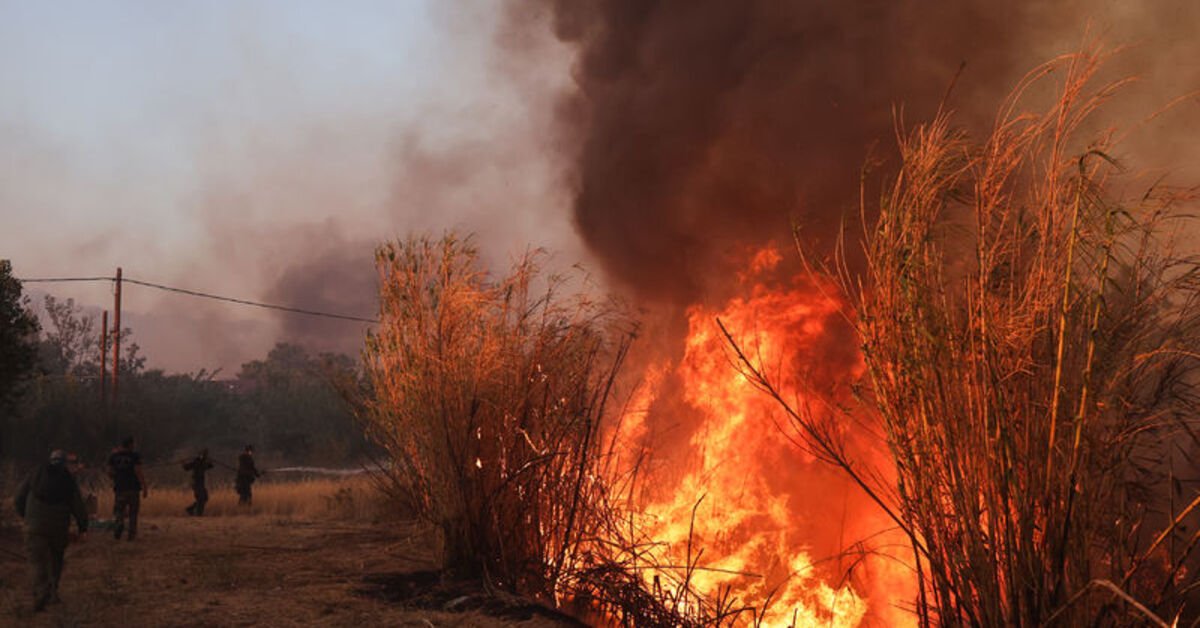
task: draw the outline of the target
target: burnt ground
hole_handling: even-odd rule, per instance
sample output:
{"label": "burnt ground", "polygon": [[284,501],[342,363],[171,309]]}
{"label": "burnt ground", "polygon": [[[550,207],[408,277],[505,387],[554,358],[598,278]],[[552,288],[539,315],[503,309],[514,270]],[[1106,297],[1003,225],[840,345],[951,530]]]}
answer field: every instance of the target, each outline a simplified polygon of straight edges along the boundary
{"label": "burnt ground", "polygon": [[484,593],[479,585],[443,582],[433,568],[434,536],[428,529],[410,522],[386,525],[316,519],[286,519],[263,515],[202,518],[165,517],[145,519],[137,542],[115,541],[107,531],[95,530],[86,542],[69,547],[61,591],[62,603],[33,614],[19,528],[7,521],[0,529],[0,625],[47,626],[521,626],[536,628],[581,625],[542,606],[513,598]]}

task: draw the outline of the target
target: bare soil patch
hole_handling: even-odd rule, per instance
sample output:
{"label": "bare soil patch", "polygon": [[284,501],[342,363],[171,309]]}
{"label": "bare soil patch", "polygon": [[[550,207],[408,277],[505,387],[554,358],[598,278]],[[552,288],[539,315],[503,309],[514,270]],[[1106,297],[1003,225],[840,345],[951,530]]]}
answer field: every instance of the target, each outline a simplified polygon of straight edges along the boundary
{"label": "bare soil patch", "polygon": [[69,547],[61,590],[62,602],[41,613],[33,613],[20,530],[10,518],[0,526],[0,625],[40,626],[526,626],[536,628],[579,624],[529,602],[483,592],[481,587],[460,583],[443,584],[434,569],[435,536],[429,528],[413,523],[369,523],[259,515],[203,518],[165,517],[144,518],[138,541],[115,541],[107,531],[97,529],[86,542]]}

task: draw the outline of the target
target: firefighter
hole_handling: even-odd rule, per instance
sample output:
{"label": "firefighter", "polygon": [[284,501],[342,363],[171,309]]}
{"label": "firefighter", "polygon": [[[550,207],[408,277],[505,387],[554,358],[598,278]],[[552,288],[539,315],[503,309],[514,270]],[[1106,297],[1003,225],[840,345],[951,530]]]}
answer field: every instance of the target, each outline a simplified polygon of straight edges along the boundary
{"label": "firefighter", "polygon": [[206,448],[201,450],[197,457],[183,464],[184,470],[190,471],[192,476],[192,488],[194,496],[194,503],[185,509],[188,515],[195,516],[203,516],[204,508],[209,498],[205,478],[206,472],[214,466],[208,457],[208,450]]}
{"label": "firefighter", "polygon": [[19,488],[15,500],[16,512],[24,519],[25,537],[31,569],[34,610],[40,612],[50,603],[59,601],[58,588],[63,569],[65,549],[69,541],[70,518],[74,518],[79,531],[78,540],[85,541],[88,524],[87,514],[78,485],[67,462],[67,456],[61,449],[51,453],[48,463],[39,467]]}
{"label": "firefighter", "polygon": [[253,457],[254,451],[253,446],[248,444],[239,456],[235,482],[235,488],[239,496],[239,505],[250,505],[252,500],[252,491],[251,487],[254,482],[261,474],[256,468]]}
{"label": "firefighter", "polygon": [[133,542],[137,533],[138,515],[140,507],[140,499],[148,496],[148,486],[145,480],[140,453],[135,450],[136,443],[134,437],[128,437],[122,443],[110,456],[108,462],[108,473],[113,482],[114,498],[114,518],[116,522],[114,529],[114,538],[119,540],[125,528],[125,520],[128,515],[128,540]]}

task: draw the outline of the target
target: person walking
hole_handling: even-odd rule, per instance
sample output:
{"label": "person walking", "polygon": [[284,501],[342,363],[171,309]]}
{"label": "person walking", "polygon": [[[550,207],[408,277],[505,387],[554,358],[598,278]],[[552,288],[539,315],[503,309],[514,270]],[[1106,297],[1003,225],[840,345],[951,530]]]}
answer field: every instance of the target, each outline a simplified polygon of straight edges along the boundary
{"label": "person walking", "polygon": [[148,497],[148,487],[144,477],[141,455],[136,450],[136,443],[134,437],[128,437],[122,443],[110,456],[108,462],[108,473],[113,482],[114,498],[114,517],[116,524],[114,528],[114,538],[119,540],[125,528],[125,521],[128,516],[128,540],[133,541],[137,534],[138,515],[141,498]]}
{"label": "person walking", "polygon": [[41,612],[49,603],[59,601],[58,588],[64,565],[64,553],[69,541],[70,518],[74,518],[79,531],[79,541],[86,540],[88,518],[78,485],[67,463],[67,456],[61,449],[51,452],[48,464],[42,465],[19,486],[14,502],[17,513],[24,519],[25,538],[31,569],[31,577],[35,612]]}
{"label": "person walking", "polygon": [[208,450],[206,448],[201,450],[197,457],[183,464],[184,470],[190,471],[192,476],[192,488],[194,496],[194,503],[185,509],[188,515],[195,516],[203,516],[205,505],[209,498],[206,486],[206,472],[214,466],[208,458]]}
{"label": "person walking", "polygon": [[250,505],[252,501],[252,484],[261,474],[256,468],[253,457],[254,451],[253,446],[248,444],[238,458],[238,467],[235,482],[235,488],[239,496],[239,505]]}

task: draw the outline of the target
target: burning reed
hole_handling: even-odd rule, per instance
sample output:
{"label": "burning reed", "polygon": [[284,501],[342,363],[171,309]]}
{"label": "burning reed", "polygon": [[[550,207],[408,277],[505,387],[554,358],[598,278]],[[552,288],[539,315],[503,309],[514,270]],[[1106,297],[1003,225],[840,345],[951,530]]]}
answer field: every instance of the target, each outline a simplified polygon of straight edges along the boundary
{"label": "burning reed", "polygon": [[597,435],[614,380],[632,335],[630,321],[613,304],[591,301],[586,296],[562,297],[565,279],[540,276],[536,254],[518,260],[508,274],[495,280],[483,271],[473,244],[449,235],[440,241],[417,238],[381,247],[376,254],[381,286],[381,326],[368,340],[365,357],[373,395],[362,414],[370,435],[388,450],[393,464],[386,473],[391,487],[408,493],[419,515],[438,525],[444,536],[444,567],[456,577],[482,578],[491,586],[557,603],[569,596],[569,584],[590,557],[589,550],[609,516],[596,466],[600,451]]}
{"label": "burning reed", "polygon": [[[921,586],[915,608],[922,625],[1059,625],[1155,623],[1194,613],[1198,499],[1175,482],[1187,455],[1197,447],[1197,368],[1200,364],[1200,269],[1195,258],[1179,253],[1170,234],[1196,226],[1176,212],[1192,196],[1157,187],[1130,199],[1119,192],[1122,171],[1110,156],[1112,132],[1082,144],[1093,114],[1122,84],[1094,85],[1102,54],[1091,50],[1056,60],[1030,74],[1002,107],[989,137],[978,143],[953,127],[947,113],[900,136],[901,167],[865,239],[866,274],[857,278],[843,267],[840,273],[862,344],[871,401],[895,466],[895,482],[888,484],[847,458],[835,432],[784,396],[762,367],[742,354],[743,369],[756,384],[784,404],[810,446],[859,480],[911,539]],[[1058,76],[1057,97],[1044,111],[1024,111],[1034,89],[1045,89]]]}

